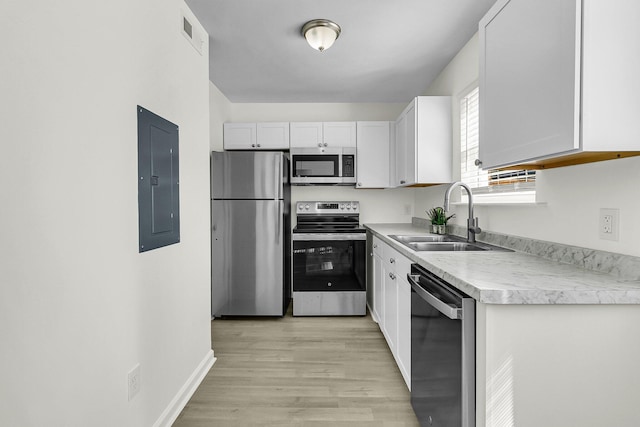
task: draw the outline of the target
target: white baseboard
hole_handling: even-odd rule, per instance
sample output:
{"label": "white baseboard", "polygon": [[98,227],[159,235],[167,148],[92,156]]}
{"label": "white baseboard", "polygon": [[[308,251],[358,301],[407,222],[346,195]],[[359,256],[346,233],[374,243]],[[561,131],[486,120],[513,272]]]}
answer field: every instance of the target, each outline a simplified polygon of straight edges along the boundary
{"label": "white baseboard", "polygon": [[373,321],[374,319],[374,322],[379,323],[379,321],[372,308],[367,301],[367,307],[370,314],[372,318]]}
{"label": "white baseboard", "polygon": [[172,400],[167,407],[153,425],[153,427],[169,427],[173,424],[211,368],[216,361],[213,350],[210,350],[202,361],[194,371]]}

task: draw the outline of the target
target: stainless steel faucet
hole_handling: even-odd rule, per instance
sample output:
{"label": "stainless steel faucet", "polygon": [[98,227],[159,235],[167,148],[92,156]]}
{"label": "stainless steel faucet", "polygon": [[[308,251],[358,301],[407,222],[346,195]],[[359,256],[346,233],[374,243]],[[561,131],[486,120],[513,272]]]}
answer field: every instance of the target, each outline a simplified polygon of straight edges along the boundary
{"label": "stainless steel faucet", "polygon": [[443,207],[445,211],[449,211],[450,196],[454,188],[459,186],[465,189],[468,194],[468,206],[467,235],[467,241],[470,243],[476,243],[476,234],[480,233],[481,231],[480,227],[478,227],[478,218],[474,216],[474,210],[472,193],[470,187],[466,184],[462,182],[453,182],[447,189],[445,194],[444,203]]}

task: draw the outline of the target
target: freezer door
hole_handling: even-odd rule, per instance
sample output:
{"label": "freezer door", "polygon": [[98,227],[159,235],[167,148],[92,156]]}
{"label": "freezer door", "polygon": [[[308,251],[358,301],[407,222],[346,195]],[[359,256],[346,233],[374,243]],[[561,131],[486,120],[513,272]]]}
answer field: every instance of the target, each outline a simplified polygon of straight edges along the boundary
{"label": "freezer door", "polygon": [[241,316],[249,315],[280,316],[284,314],[285,285],[284,270],[284,217],[284,202],[269,200],[212,200],[212,316],[232,315]]}
{"label": "freezer door", "polygon": [[269,199],[274,200],[283,198],[283,181],[286,177],[285,173],[284,156],[282,152],[212,152],[211,163],[211,183],[212,199]]}

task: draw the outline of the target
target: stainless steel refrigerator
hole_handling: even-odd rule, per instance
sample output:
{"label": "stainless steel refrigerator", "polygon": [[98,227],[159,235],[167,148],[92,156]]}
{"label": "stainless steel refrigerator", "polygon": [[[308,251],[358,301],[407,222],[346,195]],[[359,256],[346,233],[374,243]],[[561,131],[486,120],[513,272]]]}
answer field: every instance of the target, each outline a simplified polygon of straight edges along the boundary
{"label": "stainless steel refrigerator", "polygon": [[229,316],[284,316],[291,297],[290,280],[290,195],[288,159],[283,152],[239,152],[212,152],[211,158],[212,272],[212,317]]}

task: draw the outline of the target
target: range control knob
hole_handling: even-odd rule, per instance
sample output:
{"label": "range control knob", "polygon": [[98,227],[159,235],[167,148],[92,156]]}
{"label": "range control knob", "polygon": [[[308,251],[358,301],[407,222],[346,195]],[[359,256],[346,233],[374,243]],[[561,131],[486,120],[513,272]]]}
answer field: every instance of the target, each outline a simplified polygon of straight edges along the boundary
{"label": "range control knob", "polygon": [[340,209],[343,210],[345,209],[345,205],[344,204],[340,204]]}
{"label": "range control knob", "polygon": [[351,209],[351,205],[349,204],[347,204],[346,207],[346,209],[350,210]]}
{"label": "range control knob", "polygon": [[308,204],[306,204],[305,207],[306,210],[309,210],[310,209],[310,205]]}

